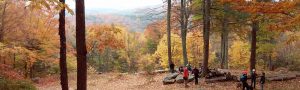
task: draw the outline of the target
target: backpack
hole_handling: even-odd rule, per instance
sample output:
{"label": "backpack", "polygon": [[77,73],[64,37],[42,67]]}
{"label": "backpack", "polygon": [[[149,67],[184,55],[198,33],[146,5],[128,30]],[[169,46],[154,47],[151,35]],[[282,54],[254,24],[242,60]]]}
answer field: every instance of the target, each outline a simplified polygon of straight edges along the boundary
{"label": "backpack", "polygon": [[240,78],[240,81],[243,81],[241,82],[246,81],[247,77],[246,75],[242,75]]}

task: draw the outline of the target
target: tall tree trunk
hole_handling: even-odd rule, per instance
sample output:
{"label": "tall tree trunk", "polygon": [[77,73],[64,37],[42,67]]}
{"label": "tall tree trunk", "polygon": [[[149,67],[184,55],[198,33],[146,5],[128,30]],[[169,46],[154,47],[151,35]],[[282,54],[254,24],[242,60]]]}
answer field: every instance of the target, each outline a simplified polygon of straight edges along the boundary
{"label": "tall tree trunk", "polygon": [[269,62],[268,67],[270,71],[273,71],[273,66],[271,54],[269,54],[268,58],[269,56]]}
{"label": "tall tree trunk", "polygon": [[24,61],[24,67],[25,75],[24,73],[26,79],[27,77],[28,79],[28,72],[27,63],[28,62]]}
{"label": "tall tree trunk", "polygon": [[16,68],[16,55],[17,54],[13,53],[13,68]]}
{"label": "tall tree trunk", "polygon": [[34,68],[34,65],[29,64],[30,68],[29,66],[29,77],[32,78],[34,77],[34,70],[33,72]]}
{"label": "tall tree trunk", "polygon": [[[66,42],[65,27],[65,7],[63,7],[59,14],[59,28],[60,44],[60,74],[61,86],[62,90],[68,90],[68,81],[67,70],[66,55]],[[60,0],[61,3],[65,4],[65,0]]]}
{"label": "tall tree trunk", "polygon": [[229,34],[228,27],[228,18],[227,20],[228,13],[227,15],[228,10],[228,6],[226,3],[224,6],[224,16],[222,22],[222,26],[221,41],[221,68],[224,69],[224,68],[228,69],[228,32]]}
{"label": "tall tree trunk", "polygon": [[203,66],[203,71],[204,75],[206,75],[208,71],[208,67],[209,51],[209,39],[210,23],[210,10],[211,0],[202,0],[204,1],[203,4],[204,2],[203,9],[203,15],[204,13],[203,20],[203,24],[204,24],[203,28],[204,48],[204,55],[203,64],[202,62]]}
{"label": "tall tree trunk", "polygon": [[6,18],[5,14],[6,14],[7,3],[5,0],[4,3],[2,10],[3,8],[1,20],[0,33],[0,42],[3,42],[4,40],[4,35],[5,21],[5,16]]}
{"label": "tall tree trunk", "polygon": [[86,56],[87,52],[86,48],[85,31],[85,13],[84,0],[76,0],[76,41],[77,59],[77,90],[87,90],[87,58]]}
{"label": "tall tree trunk", "polygon": [[252,21],[252,31],[251,32],[252,35],[251,39],[252,37],[251,42],[251,49],[250,64],[250,71],[253,69],[255,69],[256,59],[256,47],[257,37],[256,39],[257,35],[257,31],[259,30],[259,25],[258,21]]}
{"label": "tall tree trunk", "polygon": [[186,21],[188,20],[185,20],[187,16],[186,15],[186,0],[181,0],[181,11],[180,16],[181,30],[182,47],[183,54],[184,66],[188,64],[187,52],[186,43],[187,27],[186,29],[187,25],[186,27]]}
{"label": "tall tree trunk", "polygon": [[171,72],[174,71],[174,67],[171,67],[171,65],[175,65],[174,64],[172,60],[171,47],[171,0],[166,1],[168,2],[167,15],[167,35],[168,49],[168,57],[169,67]]}

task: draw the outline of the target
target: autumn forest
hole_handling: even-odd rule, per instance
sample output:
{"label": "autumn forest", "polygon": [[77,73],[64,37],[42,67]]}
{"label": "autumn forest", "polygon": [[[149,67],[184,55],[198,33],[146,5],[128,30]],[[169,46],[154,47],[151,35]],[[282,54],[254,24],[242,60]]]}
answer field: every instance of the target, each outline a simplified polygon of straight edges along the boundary
{"label": "autumn forest", "polygon": [[[247,72],[252,75],[254,69],[257,73],[257,86],[255,90],[260,90],[259,82],[261,73],[266,73],[266,83],[264,89],[269,90],[297,90],[300,86],[300,0],[157,0],[162,5],[158,5],[140,9],[120,12],[111,10],[90,10],[92,0],[0,0],[0,90],[144,90],[175,90],[187,89],[198,90],[230,90],[240,88],[235,86],[241,82],[239,78],[242,73]],[[194,85],[193,80],[196,76],[194,70],[190,70],[190,74],[193,79],[188,83],[189,87],[185,87],[183,83],[184,75],[181,83],[179,77],[182,73],[179,67],[188,67],[200,69],[199,80],[199,84]],[[128,7],[136,3],[132,1]],[[142,1],[152,1],[150,0],[139,0]],[[108,12],[105,14],[97,14],[101,13]],[[219,77],[225,77],[221,80]],[[122,1],[118,0],[111,1]]]}

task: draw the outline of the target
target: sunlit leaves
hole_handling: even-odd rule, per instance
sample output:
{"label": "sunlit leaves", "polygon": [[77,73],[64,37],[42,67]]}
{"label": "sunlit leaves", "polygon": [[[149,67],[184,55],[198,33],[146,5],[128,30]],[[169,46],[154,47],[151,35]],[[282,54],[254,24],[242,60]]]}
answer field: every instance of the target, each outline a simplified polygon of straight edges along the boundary
{"label": "sunlit leaves", "polygon": [[64,4],[63,4],[58,0],[28,0],[25,2],[29,3],[28,6],[29,7],[33,9],[41,9],[45,8],[49,10],[53,10],[51,9],[58,10],[56,11],[63,9],[61,8],[65,8],[71,15],[74,15],[74,13],[72,9],[70,9],[68,5]]}

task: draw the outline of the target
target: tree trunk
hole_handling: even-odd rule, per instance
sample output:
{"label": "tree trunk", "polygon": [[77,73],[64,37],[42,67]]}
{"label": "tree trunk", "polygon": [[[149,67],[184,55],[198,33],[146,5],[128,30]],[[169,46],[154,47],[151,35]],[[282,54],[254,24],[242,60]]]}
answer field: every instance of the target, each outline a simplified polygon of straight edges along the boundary
{"label": "tree trunk", "polygon": [[256,59],[256,47],[257,37],[256,39],[257,35],[257,31],[259,30],[259,25],[258,21],[253,21],[252,24],[252,34],[251,45],[251,49],[250,64],[250,71],[252,71],[252,69],[255,69]]}
{"label": "tree trunk", "polygon": [[186,20],[187,22],[186,17],[187,17],[186,14],[186,8],[185,10],[186,6],[186,2],[185,4],[186,0],[181,0],[181,11],[180,15],[181,15],[180,17],[181,21],[180,19],[181,27],[181,33],[182,45],[182,49],[183,53],[182,51],[183,54],[184,66],[188,64],[187,52],[186,43],[187,28],[187,25]]}
{"label": "tree trunk", "polygon": [[[63,7],[59,14],[59,28],[60,44],[60,71],[61,71],[60,74],[61,86],[62,90],[68,90],[68,81],[67,70],[66,55],[66,42],[65,27],[65,7]],[[65,4],[65,0],[60,0],[61,3]]]}
{"label": "tree trunk", "polygon": [[203,15],[204,13],[203,20],[203,24],[204,24],[203,28],[204,48],[204,57],[202,65],[203,63],[203,71],[204,75],[206,75],[208,71],[208,67],[209,51],[209,39],[210,23],[210,10],[211,0],[203,0],[204,5],[203,6]]}
{"label": "tree trunk", "polygon": [[86,48],[85,31],[85,13],[84,0],[76,0],[76,41],[77,59],[77,90],[87,90],[87,60],[86,56],[87,52]]}
{"label": "tree trunk", "polygon": [[7,3],[5,0],[4,3],[2,10],[3,8],[1,20],[0,34],[0,42],[3,42],[4,40],[4,35],[5,21],[4,23],[5,19],[6,16],[5,15],[6,11]]}
{"label": "tree trunk", "polygon": [[168,59],[170,71],[174,71],[174,68],[170,66],[173,64],[174,64],[172,60],[171,47],[171,0],[166,1],[168,2],[167,15],[167,34],[168,48]]}
{"label": "tree trunk", "polygon": [[224,69],[224,68],[228,69],[228,31],[229,33],[228,28],[228,18],[227,20],[228,13],[227,15],[228,10],[228,6],[226,3],[224,6],[224,15],[222,23],[222,27],[221,42],[221,68]]}
{"label": "tree trunk", "polygon": [[27,77],[28,79],[28,72],[27,63],[28,62],[24,61],[24,67],[25,75],[24,73],[26,79]]}
{"label": "tree trunk", "polygon": [[271,54],[269,56],[269,62],[268,67],[270,71],[273,71],[273,66]]}
{"label": "tree trunk", "polygon": [[34,70],[33,72],[34,68],[34,65],[31,65],[30,63],[29,67],[30,65],[29,70],[29,77],[32,78],[34,77]]}
{"label": "tree trunk", "polygon": [[16,55],[17,54],[13,53],[13,68],[16,68]]}

